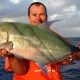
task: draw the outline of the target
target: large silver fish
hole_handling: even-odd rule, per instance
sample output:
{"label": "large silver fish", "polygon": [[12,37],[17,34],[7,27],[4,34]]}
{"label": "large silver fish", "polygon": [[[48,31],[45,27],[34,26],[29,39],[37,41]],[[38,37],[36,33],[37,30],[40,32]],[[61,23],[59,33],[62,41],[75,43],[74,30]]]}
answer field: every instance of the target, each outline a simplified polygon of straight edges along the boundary
{"label": "large silver fish", "polygon": [[38,27],[28,24],[19,23],[7,22],[1,22],[0,25],[0,49],[4,48],[8,49],[11,48],[9,52],[19,58],[23,58],[28,60],[32,60],[38,63],[47,64],[56,63],[64,59],[73,52],[78,50],[78,48],[68,43],[60,36],[54,32],[50,30],[46,29],[46,27],[42,25]]}

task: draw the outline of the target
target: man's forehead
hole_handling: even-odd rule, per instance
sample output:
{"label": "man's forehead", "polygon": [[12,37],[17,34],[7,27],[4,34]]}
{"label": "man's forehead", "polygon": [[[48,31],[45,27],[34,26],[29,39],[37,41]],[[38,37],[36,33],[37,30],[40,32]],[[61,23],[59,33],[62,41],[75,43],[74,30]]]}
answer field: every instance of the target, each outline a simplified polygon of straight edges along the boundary
{"label": "man's forehead", "polygon": [[35,5],[35,4],[31,6],[30,10],[34,9],[39,8],[45,9],[43,5]]}

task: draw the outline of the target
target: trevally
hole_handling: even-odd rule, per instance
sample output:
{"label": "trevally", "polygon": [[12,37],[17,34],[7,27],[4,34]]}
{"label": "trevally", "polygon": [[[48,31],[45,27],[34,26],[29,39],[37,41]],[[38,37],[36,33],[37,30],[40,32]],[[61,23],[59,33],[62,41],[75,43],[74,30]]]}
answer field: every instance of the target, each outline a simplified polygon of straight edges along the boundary
{"label": "trevally", "polygon": [[[25,59],[34,61],[38,63],[47,64],[56,63],[60,61],[61,61],[67,57],[73,52],[79,51],[79,49],[75,46],[74,46],[71,44],[66,42],[61,36],[57,34],[53,31],[45,27],[48,25],[41,25],[38,27],[28,24],[21,23],[9,22],[1,22],[0,25],[0,49],[5,48],[5,49],[9,49],[10,47],[9,54],[13,54],[17,57],[19,58],[23,58]],[[50,22],[45,22],[48,23]]]}

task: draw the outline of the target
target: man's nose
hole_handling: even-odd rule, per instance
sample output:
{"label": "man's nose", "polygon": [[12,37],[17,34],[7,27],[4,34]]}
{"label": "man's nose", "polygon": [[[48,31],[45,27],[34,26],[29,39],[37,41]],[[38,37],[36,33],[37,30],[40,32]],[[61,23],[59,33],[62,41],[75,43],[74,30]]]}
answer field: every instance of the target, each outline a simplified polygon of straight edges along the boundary
{"label": "man's nose", "polygon": [[37,14],[37,20],[40,20],[41,19],[39,14],[38,16]]}

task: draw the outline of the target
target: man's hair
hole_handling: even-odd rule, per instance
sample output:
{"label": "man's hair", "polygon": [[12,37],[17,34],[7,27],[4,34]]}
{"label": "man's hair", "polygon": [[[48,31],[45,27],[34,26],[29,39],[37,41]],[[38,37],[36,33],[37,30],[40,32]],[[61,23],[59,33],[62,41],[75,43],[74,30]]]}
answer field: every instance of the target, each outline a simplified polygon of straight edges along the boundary
{"label": "man's hair", "polygon": [[47,18],[47,10],[44,4],[39,2],[35,2],[31,4],[28,9],[28,16],[30,16],[30,10],[31,6],[35,5],[38,6],[42,5],[43,6],[45,10],[46,16]]}

